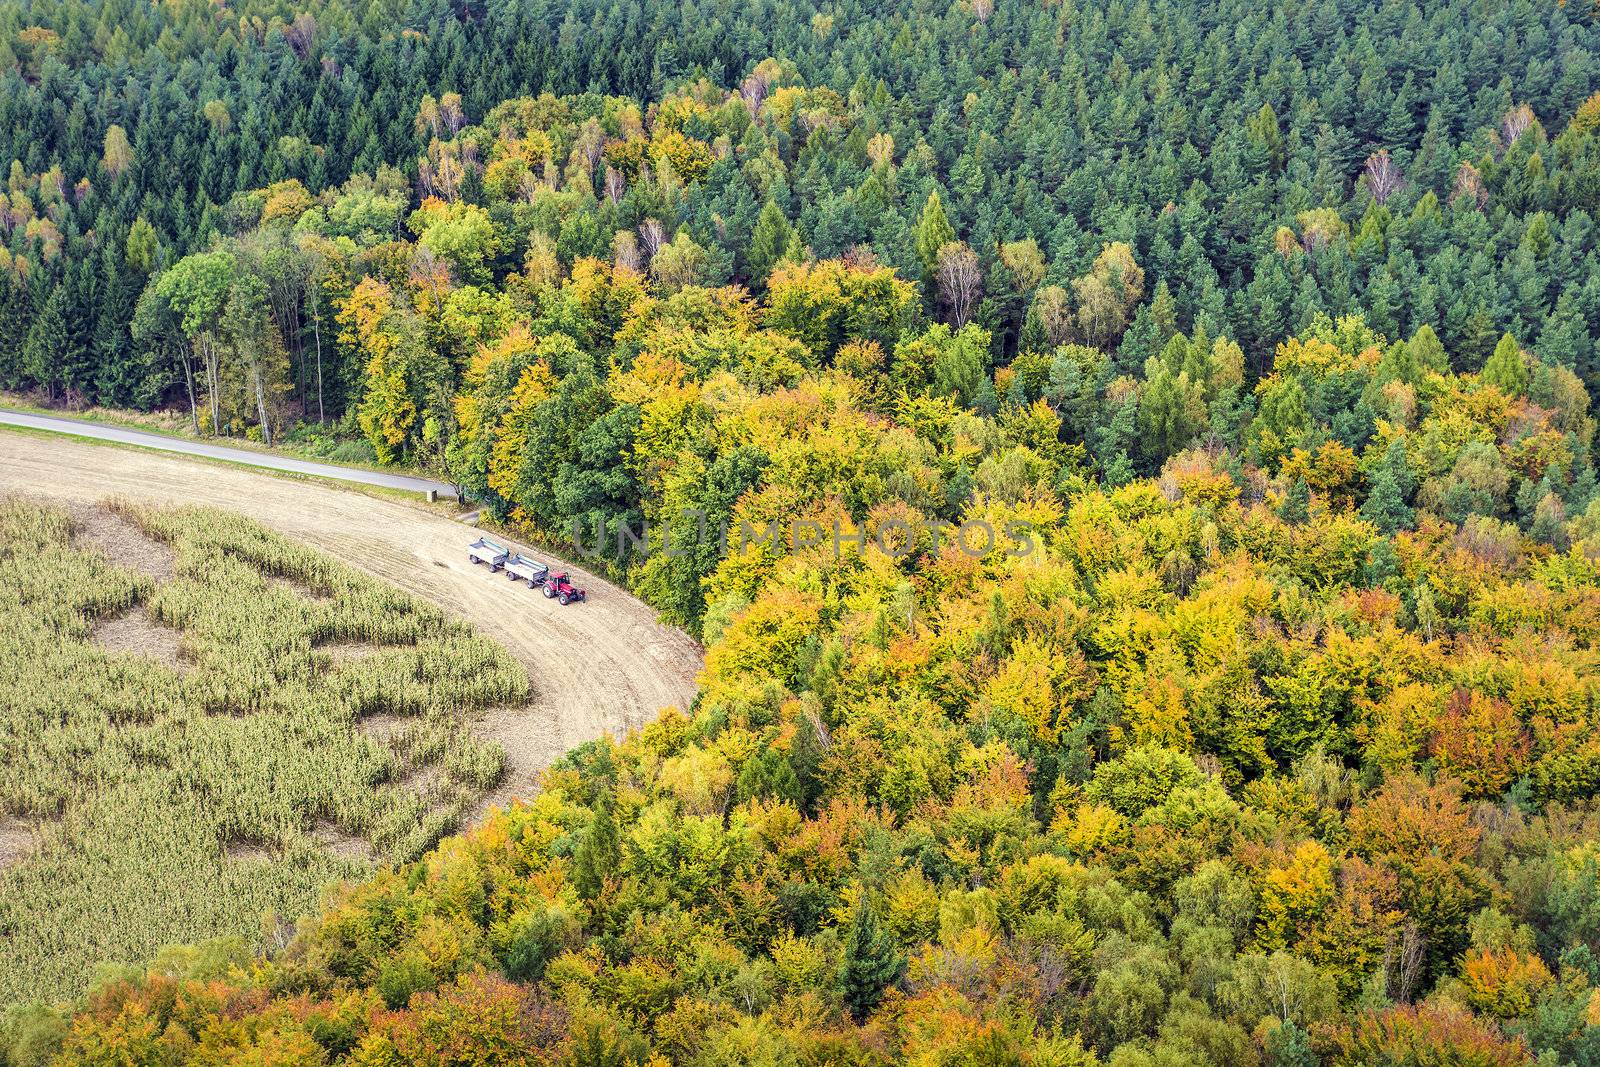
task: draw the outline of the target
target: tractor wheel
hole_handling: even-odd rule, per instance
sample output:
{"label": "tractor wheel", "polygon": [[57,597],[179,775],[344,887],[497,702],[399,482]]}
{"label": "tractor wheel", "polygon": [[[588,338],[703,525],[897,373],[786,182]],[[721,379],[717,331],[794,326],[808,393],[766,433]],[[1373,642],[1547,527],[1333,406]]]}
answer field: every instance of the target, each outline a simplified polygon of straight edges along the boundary
{"label": "tractor wheel", "polygon": [[544,596],[547,598],[553,598],[555,595],[554,590],[548,584],[544,589]]}
{"label": "tractor wheel", "polygon": [[570,597],[566,592],[559,595],[559,601],[562,606],[567,606],[570,602]]}

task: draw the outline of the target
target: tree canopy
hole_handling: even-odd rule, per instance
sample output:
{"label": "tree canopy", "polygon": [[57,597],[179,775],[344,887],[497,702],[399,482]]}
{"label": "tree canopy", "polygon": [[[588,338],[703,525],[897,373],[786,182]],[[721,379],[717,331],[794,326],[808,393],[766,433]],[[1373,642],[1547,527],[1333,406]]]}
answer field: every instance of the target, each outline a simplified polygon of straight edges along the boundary
{"label": "tree canopy", "polygon": [[89,1062],[1253,1065],[1600,1063],[1599,788],[1600,507],[1593,399],[1600,387],[1600,30],[1585,4],[1022,3],[540,3],[508,5],[85,4],[66,0],[7,13],[0,126],[9,131],[0,384],[82,403],[184,407],[201,433],[311,437],[445,472],[505,526],[579,553],[706,643],[696,703],[567,754],[532,796],[415,862],[342,889],[275,955],[211,951],[123,964],[68,1007],[16,1010],[0,1026],[0,1055]]}

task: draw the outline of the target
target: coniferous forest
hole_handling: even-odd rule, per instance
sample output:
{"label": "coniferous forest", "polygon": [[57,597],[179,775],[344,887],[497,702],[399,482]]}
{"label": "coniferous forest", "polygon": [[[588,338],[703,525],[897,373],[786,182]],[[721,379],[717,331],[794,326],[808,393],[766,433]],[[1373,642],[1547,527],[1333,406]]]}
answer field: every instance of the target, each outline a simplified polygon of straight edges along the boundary
{"label": "coniferous forest", "polygon": [[[570,546],[706,645],[698,698],[630,736],[587,743],[546,772],[542,791],[426,854],[334,891],[285,944],[224,940],[108,964],[0,1014],[0,1064],[759,1065],[1600,1066],[1600,497],[1595,436],[1600,357],[1600,12],[1586,1],[981,0],[385,2],[7,0],[0,11],[0,388],[52,406],[178,411],[196,432],[447,476],[511,530]],[[820,540],[695,538],[711,529],[826,531]],[[965,523],[993,534],[977,548],[937,535]]]}

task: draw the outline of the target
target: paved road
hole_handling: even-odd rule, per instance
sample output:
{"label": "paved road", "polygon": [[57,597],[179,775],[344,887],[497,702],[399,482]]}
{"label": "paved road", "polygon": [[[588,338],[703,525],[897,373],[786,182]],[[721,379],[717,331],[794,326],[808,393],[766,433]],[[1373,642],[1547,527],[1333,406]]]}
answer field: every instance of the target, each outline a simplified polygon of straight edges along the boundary
{"label": "paved road", "polygon": [[49,416],[0,408],[0,424],[31,428],[209,458],[269,469],[424,493],[431,490],[443,497],[456,497],[454,486],[435,480],[291,458],[271,453],[259,452],[74,419]]}

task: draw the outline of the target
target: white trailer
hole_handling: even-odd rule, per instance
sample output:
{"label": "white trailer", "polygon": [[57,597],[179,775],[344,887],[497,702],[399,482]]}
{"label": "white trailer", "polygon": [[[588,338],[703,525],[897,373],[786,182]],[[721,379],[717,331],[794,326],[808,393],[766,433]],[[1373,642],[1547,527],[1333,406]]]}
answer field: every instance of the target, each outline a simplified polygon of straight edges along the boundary
{"label": "white trailer", "polygon": [[506,548],[486,538],[480,538],[468,547],[468,558],[471,563],[487,565],[492,572],[500,570],[505,564],[510,554]]}
{"label": "white trailer", "polygon": [[544,584],[549,574],[548,566],[520,553],[510,555],[503,565],[508,578],[513,581],[522,580],[526,581],[530,589]]}

